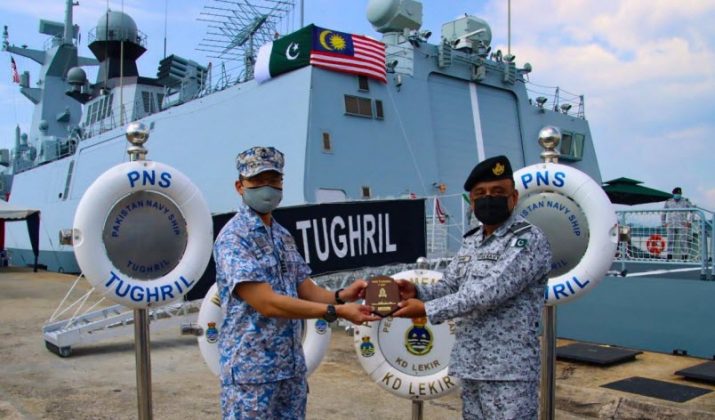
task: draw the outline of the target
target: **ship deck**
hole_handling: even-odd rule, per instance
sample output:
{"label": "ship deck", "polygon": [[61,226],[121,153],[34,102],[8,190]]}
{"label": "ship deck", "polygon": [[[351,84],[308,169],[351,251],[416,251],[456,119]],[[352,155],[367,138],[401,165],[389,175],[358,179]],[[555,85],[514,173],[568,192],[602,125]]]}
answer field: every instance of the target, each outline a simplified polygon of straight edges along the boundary
{"label": "ship deck", "polygon": [[[76,347],[70,358],[61,358],[45,349],[41,329],[73,281],[73,276],[45,272],[33,273],[26,269],[0,268],[0,350],[3,362],[0,366],[0,418],[15,419],[127,419],[136,418],[135,364],[132,337],[122,337],[96,344]],[[684,380],[673,372],[706,361],[691,357],[645,352],[632,361],[608,368],[558,361],[556,376],[556,406],[558,419],[597,418],[678,418],[715,419],[715,385]],[[367,418],[402,419],[411,417],[411,402],[391,395],[370,381],[355,357],[351,337],[336,328],[330,350],[320,367],[309,379],[310,389],[307,418]],[[205,366],[194,337],[179,336],[178,330],[152,333],[152,353],[153,413],[156,418],[220,418],[218,381]],[[608,389],[601,385],[634,376],[645,377],[671,383],[698,387],[710,392],[681,403]],[[461,417],[461,405],[457,393],[424,403],[424,418],[449,419]],[[560,340],[559,346],[571,341]]]}

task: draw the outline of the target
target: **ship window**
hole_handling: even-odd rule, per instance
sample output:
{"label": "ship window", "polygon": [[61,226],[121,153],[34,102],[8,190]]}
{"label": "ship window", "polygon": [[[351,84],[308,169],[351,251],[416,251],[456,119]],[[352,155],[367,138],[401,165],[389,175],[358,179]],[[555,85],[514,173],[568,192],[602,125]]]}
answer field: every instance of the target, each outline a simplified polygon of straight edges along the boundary
{"label": "ship window", "polygon": [[369,186],[362,186],[361,189],[361,194],[362,198],[367,199],[369,199],[371,196],[371,190]]}
{"label": "ship window", "polygon": [[87,106],[89,107],[86,107],[86,115],[85,124],[88,125],[90,124],[91,110],[91,105]]}
{"label": "ship window", "polygon": [[97,114],[99,102],[93,102],[90,108],[90,112],[91,116],[90,117],[90,124],[91,124],[97,121]]}
{"label": "ship window", "polygon": [[322,143],[323,151],[327,152],[331,152],[332,150],[331,135],[327,132],[323,132],[322,135]]}
{"label": "ship window", "polygon": [[108,113],[109,116],[113,115],[113,93],[110,93],[108,101],[108,105],[107,109]]}
{"label": "ship window", "polygon": [[162,110],[163,108],[162,106],[163,102],[164,94],[162,93],[157,93],[157,96],[158,110]]}
{"label": "ship window", "polygon": [[560,148],[560,157],[563,159],[573,161],[581,160],[583,157],[583,151],[585,136],[579,133],[574,133],[563,131]]}
{"label": "ship window", "polygon": [[144,107],[144,111],[149,114],[153,114],[154,110],[153,96],[151,92],[143,91],[142,94],[143,103]]}
{"label": "ship window", "polygon": [[381,100],[377,100],[375,101],[376,111],[376,119],[380,119],[380,120],[384,119],[384,116],[383,103]]}
{"label": "ship window", "polygon": [[104,101],[101,118],[104,119],[109,114],[109,110],[111,105],[111,96],[104,95]]}
{"label": "ship window", "polygon": [[359,91],[368,92],[369,90],[369,82],[367,76],[360,75],[359,77],[358,75],[358,85]]}
{"label": "ship window", "polygon": [[358,97],[349,95],[345,95],[345,113],[349,115],[372,118],[372,108],[371,99],[369,98]]}

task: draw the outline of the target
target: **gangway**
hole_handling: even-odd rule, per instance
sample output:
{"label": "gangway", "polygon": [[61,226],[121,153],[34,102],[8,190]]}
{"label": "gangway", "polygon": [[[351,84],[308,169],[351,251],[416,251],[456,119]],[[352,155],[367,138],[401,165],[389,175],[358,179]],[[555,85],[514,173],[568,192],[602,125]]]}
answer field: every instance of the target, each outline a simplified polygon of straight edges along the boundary
{"label": "gangway", "polygon": [[[43,336],[47,349],[61,357],[70,357],[73,346],[84,345],[122,336],[128,336],[133,333],[134,323],[133,309],[117,304],[97,309],[104,301],[103,296],[89,307],[84,309],[95,288],[90,289],[71,303],[66,304],[70,295],[75,291],[77,284],[84,277],[80,275],[75,281],[51,317],[43,326]],[[149,318],[152,332],[176,327],[180,333],[181,324],[196,322],[201,300],[178,302],[161,307],[149,309]],[[72,310],[72,315],[65,319],[58,319]]]}

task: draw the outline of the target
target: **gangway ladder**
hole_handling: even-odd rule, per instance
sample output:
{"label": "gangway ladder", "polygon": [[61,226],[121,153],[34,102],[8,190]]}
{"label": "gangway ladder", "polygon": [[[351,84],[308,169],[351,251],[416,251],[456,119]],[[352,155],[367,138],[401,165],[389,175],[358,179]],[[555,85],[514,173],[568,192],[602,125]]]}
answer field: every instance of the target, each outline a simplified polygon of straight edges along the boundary
{"label": "gangway ladder", "polygon": [[[133,309],[118,304],[98,309],[94,309],[104,301],[103,297],[87,308],[83,310],[94,289],[90,289],[73,302],[63,307],[82,276],[79,276],[75,281],[51,317],[43,326],[43,336],[47,349],[61,357],[70,357],[73,347],[77,345],[94,343],[122,336],[130,336],[133,332],[134,325]],[[181,325],[185,323],[195,323],[198,318],[198,311],[201,300],[178,302],[149,310],[149,320],[152,326],[152,331],[162,330],[175,327],[180,331]],[[59,318],[70,311],[74,311],[68,318],[59,320]]]}

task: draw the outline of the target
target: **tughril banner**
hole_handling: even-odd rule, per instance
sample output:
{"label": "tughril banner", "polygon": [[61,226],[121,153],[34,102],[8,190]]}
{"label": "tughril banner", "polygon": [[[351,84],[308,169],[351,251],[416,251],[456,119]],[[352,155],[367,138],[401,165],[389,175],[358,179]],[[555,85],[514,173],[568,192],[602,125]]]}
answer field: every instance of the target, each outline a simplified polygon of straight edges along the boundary
{"label": "tughril banner", "polygon": [[[292,234],[299,250],[313,271],[312,276],[328,273],[389,264],[414,262],[426,253],[425,210],[424,199],[406,199],[402,200],[382,200],[293,206],[279,208],[273,212],[274,218]],[[215,280],[215,265],[212,259],[200,281],[187,296],[187,300],[201,299]],[[213,215],[215,236],[219,233],[222,227],[233,217],[234,213]]]}

